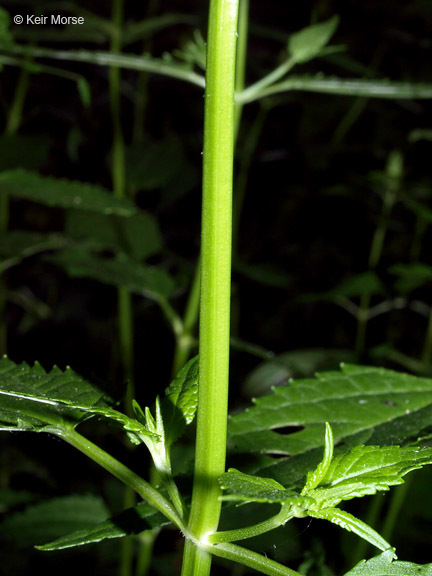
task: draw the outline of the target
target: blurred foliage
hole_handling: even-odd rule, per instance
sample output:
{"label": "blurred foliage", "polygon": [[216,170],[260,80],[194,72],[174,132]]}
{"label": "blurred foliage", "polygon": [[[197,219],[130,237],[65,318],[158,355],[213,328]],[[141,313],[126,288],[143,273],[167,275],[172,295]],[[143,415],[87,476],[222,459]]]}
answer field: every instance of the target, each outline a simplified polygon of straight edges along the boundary
{"label": "blurred foliage", "polygon": [[[48,8],[43,0],[3,0],[0,15],[1,47],[17,44],[28,51],[20,54],[1,53],[0,135],[0,199],[10,195],[7,221],[0,234],[0,289],[6,301],[7,351],[12,360],[40,361],[45,368],[70,365],[121,400],[126,384],[119,378],[121,355],[117,342],[116,287],[125,277],[133,295],[135,368],[139,402],[146,406],[169,382],[174,347],[199,253],[203,102],[200,84],[181,80],[203,78],[207,4],[197,0],[127,3],[122,39],[125,53],[138,59],[144,54],[180,71],[179,79],[125,68],[121,74],[122,125],[126,148],[126,200],[109,199],[113,158],[107,66],[31,57],[29,49],[50,49],[60,55],[72,51],[109,51],[110,39],[118,33],[110,19],[111,4],[100,0],[49,3],[50,13],[84,16],[85,26],[49,27],[8,24],[7,15],[43,14]],[[232,406],[241,407],[247,398],[296,376],[307,377],[317,370],[335,368],[341,360],[378,364],[426,375],[432,374],[431,221],[432,178],[430,173],[432,102],[427,99],[380,99],[293,91],[273,95],[244,107],[237,145],[236,174],[246,174],[246,192],[239,222],[233,269],[233,303]],[[401,1],[311,0],[301,3],[251,0],[246,85],[252,84],[286,61],[296,48],[302,28],[327,21],[309,55],[300,54],[301,73],[346,79],[389,80],[412,84],[431,83],[432,7],[422,0]],[[47,498],[94,494],[96,485],[110,513],[121,512],[121,493],[103,474],[55,441],[1,436],[0,511],[21,515],[29,502],[42,505]],[[321,531],[318,520],[299,533],[282,529],[273,544],[266,538],[255,544],[276,559],[297,563],[305,574],[327,574],[353,553],[353,540],[337,553],[332,530]],[[109,546],[51,558],[33,550],[19,555],[20,541],[8,542],[0,535],[0,564],[18,576],[38,569],[57,574],[59,557],[71,574],[85,560],[89,573],[109,575],[117,572],[117,547]],[[423,555],[431,520],[430,471],[425,471],[405,495],[412,503],[406,522],[397,524],[393,531],[407,561],[431,561]],[[154,574],[175,573],[177,558],[156,542]],[[127,453],[116,436],[100,438],[145,473],[148,461]],[[88,183],[88,210],[74,199],[80,182]],[[263,110],[266,114],[253,150],[248,149],[251,132]],[[186,444],[178,459],[186,469],[190,458]],[[178,550],[182,540],[173,533],[171,550]],[[51,472],[53,458],[66,464]],[[322,49],[332,34],[330,50]],[[62,188],[68,201],[58,201]],[[220,574],[229,573],[221,563]]]}

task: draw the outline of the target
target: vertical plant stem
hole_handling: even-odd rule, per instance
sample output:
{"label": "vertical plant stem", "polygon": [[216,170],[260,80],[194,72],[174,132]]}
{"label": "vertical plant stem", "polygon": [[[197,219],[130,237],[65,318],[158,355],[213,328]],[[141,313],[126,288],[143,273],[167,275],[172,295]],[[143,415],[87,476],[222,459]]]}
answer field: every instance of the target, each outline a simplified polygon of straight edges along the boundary
{"label": "vertical plant stem", "polygon": [[198,261],[190,289],[182,324],[182,333],[176,339],[176,345],[174,355],[172,372],[173,378],[188,359],[190,354],[191,349],[194,342],[193,334],[195,326],[197,322],[199,314],[200,280],[200,265]]}
{"label": "vertical plant stem", "polygon": [[[403,173],[403,159],[399,151],[394,151],[389,154],[386,170],[387,179],[386,189],[383,201],[380,221],[374,233],[369,254],[368,266],[370,271],[375,271],[381,258],[385,239],[389,225],[391,212],[396,201],[398,192],[401,184]],[[360,356],[364,353],[366,345],[366,330],[367,326],[369,309],[372,296],[371,292],[364,292],[361,298],[358,313],[357,331],[355,348],[358,356]]]}
{"label": "vertical plant stem", "polygon": [[[184,331],[181,337],[177,338],[173,364],[173,376],[183,366],[190,356],[190,351],[193,344],[193,332],[198,319],[199,312],[200,273],[199,260],[194,274],[183,320]],[[235,85],[235,92],[239,93],[244,89],[247,54],[248,25],[249,11],[249,0],[240,0],[238,12],[238,38],[236,56]],[[234,142],[237,141],[243,108],[243,103],[235,103],[234,112]],[[233,228],[233,253],[236,240],[236,227],[234,221]],[[236,196],[241,193],[236,191]]]}
{"label": "vertical plant stem", "polygon": [[[117,67],[110,67],[109,72],[109,84],[110,102],[113,132],[112,159],[112,183],[115,196],[122,197],[126,196],[125,153],[124,140],[121,119],[121,70]],[[126,287],[121,286],[118,290],[118,334],[123,377],[127,380],[126,409],[130,413],[132,400],[134,396],[133,379],[133,367],[134,363],[133,350],[133,321],[131,296]],[[111,41],[111,53],[116,54],[121,52],[122,42],[121,35],[123,23],[124,0],[113,0],[112,7],[112,21],[114,25],[114,31]]]}
{"label": "vertical plant stem", "polygon": [[[200,542],[206,534],[216,530],[219,522],[221,504],[219,500],[221,491],[216,478],[225,471],[228,394],[230,316],[231,270],[232,187],[234,143],[234,89],[238,0],[210,0],[205,101],[203,170],[203,189],[201,267],[200,328],[199,342],[200,360],[200,375],[194,479],[189,526],[189,532]],[[210,573],[211,555],[189,539],[186,545],[183,576],[205,576]]]}
{"label": "vertical plant stem", "polygon": [[[28,91],[29,79],[29,72],[25,69],[21,69],[18,80],[13,99],[9,112],[6,125],[4,132],[6,136],[13,136],[18,132],[22,119],[22,113],[26,96]],[[0,275],[0,357],[7,353],[7,338],[6,313],[6,304],[7,298],[4,278]],[[4,193],[0,195],[0,235],[6,234],[9,226],[9,196]]]}
{"label": "vertical plant stem", "polygon": [[[121,119],[121,69],[117,67],[110,67],[109,72],[109,87],[111,114],[113,131],[112,158],[112,182],[114,195],[120,198],[126,196],[125,157],[124,140]],[[127,382],[125,402],[125,409],[127,413],[131,413],[132,400],[135,395],[133,377],[133,367],[134,363],[133,350],[133,329],[132,300],[131,295],[125,286],[119,286],[117,290],[118,322],[118,335],[122,376]],[[112,0],[112,20],[114,32],[112,36],[110,49],[113,54],[120,54],[122,47],[122,31],[124,15],[124,0]],[[125,538],[122,543],[119,570],[120,576],[131,576],[133,560],[133,542],[131,538]],[[135,494],[130,488],[126,487],[124,495],[124,507],[132,507],[135,503]]]}
{"label": "vertical plant stem", "polygon": [[[247,55],[248,32],[249,12],[249,0],[240,0],[239,4],[238,21],[238,37],[236,57],[235,91],[238,94],[243,91],[245,86],[246,67]],[[242,115],[243,107],[243,103],[235,103],[235,140],[237,140]]]}

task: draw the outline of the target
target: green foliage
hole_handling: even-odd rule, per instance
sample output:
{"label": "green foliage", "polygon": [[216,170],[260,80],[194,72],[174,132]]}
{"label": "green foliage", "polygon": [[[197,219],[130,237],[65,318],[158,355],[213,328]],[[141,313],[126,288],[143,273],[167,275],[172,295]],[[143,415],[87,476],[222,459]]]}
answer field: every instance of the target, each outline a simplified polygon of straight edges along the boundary
{"label": "green foliage", "polygon": [[[49,9],[85,17],[85,26],[12,26],[9,14],[0,7],[0,65],[4,64],[3,135],[0,136],[0,350],[8,349],[12,358],[44,357],[44,365],[62,362],[49,347],[100,380],[100,370],[115,391],[129,379],[125,413],[101,390],[69,368],[46,371],[40,365],[16,364],[6,357],[0,360],[0,431],[44,431],[66,440],[144,499],[132,508],[130,495],[116,498],[112,509],[125,511],[110,518],[104,501],[96,496],[72,496],[40,501],[38,487],[57,494],[88,487],[83,471],[46,456],[53,478],[34,481],[33,473],[14,479],[15,454],[2,445],[0,512],[2,542],[30,545],[51,540],[39,550],[56,550],[136,535],[132,546],[139,547],[135,574],[146,574],[145,561],[160,527],[173,525],[186,542],[182,576],[207,576],[212,554],[273,576],[299,574],[281,563],[300,564],[299,573],[337,574],[343,556],[349,566],[365,554],[332,543],[315,563],[298,542],[314,539],[324,523],[294,537],[289,524],[295,517],[325,520],[355,534],[385,552],[352,568],[354,576],[432,575],[431,566],[395,561],[402,491],[386,500],[384,523],[373,521],[376,499],[368,510],[352,507],[361,519],[338,505],[403,484],[406,473],[431,464],[432,380],[355,364],[373,358],[366,338],[366,324],[384,311],[391,314],[387,325],[378,326],[372,342],[386,341],[387,359],[402,361],[417,374],[431,375],[432,319],[427,291],[432,277],[427,253],[428,227],[432,219],[427,171],[421,178],[422,146],[428,147],[427,100],[432,98],[432,87],[419,62],[412,68],[391,23],[384,34],[370,26],[372,40],[354,43],[353,57],[330,44],[341,19],[344,40],[351,38],[345,12],[317,24],[327,7],[314,3],[313,24],[289,36],[276,20],[286,5],[261,10],[264,21],[252,25],[247,39],[247,0],[241,2],[242,20],[235,37],[234,9],[238,1],[224,3],[230,6],[222,27],[212,0],[208,47],[197,27],[207,19],[201,6],[196,14],[171,14],[169,6],[149,1],[145,18],[138,9],[114,0],[112,19],[73,2],[21,2],[23,15],[27,9],[49,14]],[[184,364],[163,395],[173,342],[155,327],[154,307],[131,293],[157,302],[173,330],[176,367],[188,358],[195,343],[198,284],[186,295],[187,281],[198,267],[195,200],[201,148],[201,115],[197,103],[207,85],[204,184],[215,183],[203,209],[205,225],[201,250],[202,301],[209,303],[207,315],[200,314],[201,382],[197,357]],[[232,335],[232,404],[239,406],[241,390],[248,396],[273,393],[237,410],[228,423],[229,464],[236,467],[219,476],[225,465],[231,202],[216,202],[231,187],[231,142],[238,141]],[[149,483],[119,460],[131,461],[141,473],[141,443],[148,448],[154,464]],[[119,314],[112,318],[99,295],[101,283],[118,289]],[[339,322],[335,302],[355,317],[356,344],[351,346],[351,327]],[[238,92],[221,103],[217,91],[233,87],[236,42],[240,48],[236,72]],[[371,47],[391,36],[397,58],[389,59]],[[425,21],[418,1],[402,12],[404,22]],[[410,31],[400,36],[409,49],[424,49],[424,39]],[[190,443],[193,427],[185,434],[199,409],[195,470]],[[244,115],[246,128],[237,130],[244,103],[260,101],[261,111],[255,120],[256,105]],[[121,432],[139,449],[125,453],[112,435]],[[126,544],[120,576],[133,576],[134,557],[127,558]],[[159,573],[174,573],[168,555],[150,569]],[[300,29],[305,15],[290,8],[290,29]],[[273,529],[285,544],[279,548],[260,538]],[[416,524],[423,531],[428,503],[427,489]],[[102,446],[111,446],[120,460],[75,430],[95,435]],[[222,526],[245,526],[216,532],[221,501],[224,503]],[[232,25],[230,37],[217,46],[213,39]],[[291,76],[292,67],[305,64],[309,75]],[[246,76],[245,51],[249,39],[253,57]],[[76,83],[81,103],[61,82]],[[407,99],[403,106],[379,103],[379,99]],[[231,543],[254,537],[250,550]],[[267,361],[255,368],[247,352]],[[19,574],[0,551],[0,564]],[[245,88],[242,78],[265,75]],[[412,493],[406,505],[412,512],[418,493]],[[71,282],[61,272],[93,282]],[[30,475],[30,489],[15,490]],[[223,276],[227,287],[216,296]],[[263,221],[272,233],[261,234]],[[398,355],[399,344],[410,349]]]}
{"label": "green foliage", "polygon": [[153,507],[144,502],[140,502],[135,508],[129,509],[114,517],[100,523],[96,523],[96,518],[94,521],[95,526],[93,526],[72,532],[67,535],[45,544],[37,547],[40,550],[45,551],[58,550],[100,542],[107,539],[120,538],[140,533],[145,530],[157,528],[165,526],[169,523],[164,516],[156,512]]}
{"label": "green foliage", "polygon": [[74,495],[45,501],[29,506],[23,511],[14,513],[6,518],[0,525],[2,532],[7,535],[8,540],[18,543],[22,546],[33,546],[78,530],[91,530],[96,525],[103,522],[109,514],[107,507],[99,496],[83,495]]}
{"label": "green foliage", "polygon": [[421,565],[409,562],[396,561],[392,560],[392,556],[391,552],[383,552],[382,554],[368,560],[362,560],[344,576],[430,576],[432,573],[432,564]]}
{"label": "green foliage", "polygon": [[297,63],[304,63],[319,56],[334,34],[339,24],[339,17],[336,15],[330,19],[321,23],[312,25],[298,32],[291,35],[288,44],[288,48],[291,58]]}
{"label": "green foliage", "polygon": [[[1,430],[34,431],[41,431],[52,432],[61,434],[63,428],[72,428],[82,421],[88,418],[92,410],[107,406],[105,394],[79,376],[69,367],[64,372],[55,366],[48,374],[37,362],[31,367],[24,363],[17,365],[7,358],[2,358],[0,362],[0,426]],[[74,408],[77,404],[81,408]]]}
{"label": "green foliage", "polygon": [[[432,401],[432,384],[430,380],[379,368],[342,365],[341,371],[317,374],[316,378],[295,381],[289,386],[275,387],[273,395],[257,398],[254,406],[241,413],[231,417],[229,424],[229,439],[235,451],[261,452],[290,455],[301,454],[322,445],[322,422],[328,419],[332,425],[336,444],[343,440],[346,444],[362,442],[372,442],[379,437],[381,442],[398,443],[420,436],[430,425],[428,418]],[[277,430],[289,426],[303,428],[288,435],[278,434]]]}
{"label": "green foliage", "polygon": [[89,278],[113,286],[126,286],[130,292],[156,300],[168,298],[173,292],[174,284],[168,273],[161,269],[156,267],[145,266],[123,254],[110,258],[94,255],[88,250],[88,246],[84,244],[66,249],[57,254],[47,257],[49,261],[58,265],[65,269],[69,276],[76,278]]}
{"label": "green foliage", "polygon": [[6,171],[0,174],[0,194],[7,194],[14,197],[39,203],[49,206],[65,208],[76,208],[107,214],[117,214],[123,216],[131,216],[136,212],[136,208],[124,199],[117,198],[99,186],[42,176],[23,170],[16,170]]}
{"label": "green foliage", "polygon": [[138,212],[132,216],[125,218],[87,212],[79,210],[73,210],[66,215],[65,234],[74,239],[85,242],[95,250],[101,251],[110,250],[116,252],[124,252],[137,261],[143,260],[162,251],[162,239],[158,224],[153,216],[143,211]]}
{"label": "green foliage", "polygon": [[198,401],[199,359],[195,357],[188,362],[179,372],[176,377],[165,391],[165,398],[162,404],[162,410],[164,423],[166,442],[169,445],[176,441],[182,434],[186,426],[191,424],[195,417]]}

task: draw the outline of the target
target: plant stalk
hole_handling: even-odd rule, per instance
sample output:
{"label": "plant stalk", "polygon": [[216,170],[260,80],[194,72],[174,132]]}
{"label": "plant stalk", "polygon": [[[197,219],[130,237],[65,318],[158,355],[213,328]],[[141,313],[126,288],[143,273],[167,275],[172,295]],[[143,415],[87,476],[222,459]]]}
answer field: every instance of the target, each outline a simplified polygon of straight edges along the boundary
{"label": "plant stalk", "polygon": [[[17,133],[21,124],[25,99],[28,91],[29,79],[29,71],[23,67],[20,72],[12,103],[9,112],[4,133],[7,136],[12,136]],[[0,274],[0,357],[7,353],[7,342],[6,309],[7,293],[4,278]],[[0,235],[6,234],[9,226],[9,198],[8,194],[4,193],[0,195]]]}
{"label": "plant stalk", "polygon": [[[216,531],[219,521],[221,506],[219,498],[221,491],[216,478],[225,471],[228,395],[230,327],[232,209],[232,193],[234,142],[234,88],[236,55],[238,0],[211,0],[209,14],[205,104],[203,167],[203,187],[201,265],[200,328],[199,350],[200,354],[200,374],[194,479],[190,517],[188,530],[198,542],[202,541],[207,533]],[[183,576],[205,576],[210,573],[211,555],[189,539],[185,548],[185,561],[182,572]]]}
{"label": "plant stalk", "polygon": [[80,451],[98,464],[117,478],[127,486],[133,490],[148,503],[164,515],[178,528],[182,531],[185,531],[183,524],[177,513],[171,504],[156,490],[147,482],[112,456],[73,429],[71,429],[58,434],[61,438]]}

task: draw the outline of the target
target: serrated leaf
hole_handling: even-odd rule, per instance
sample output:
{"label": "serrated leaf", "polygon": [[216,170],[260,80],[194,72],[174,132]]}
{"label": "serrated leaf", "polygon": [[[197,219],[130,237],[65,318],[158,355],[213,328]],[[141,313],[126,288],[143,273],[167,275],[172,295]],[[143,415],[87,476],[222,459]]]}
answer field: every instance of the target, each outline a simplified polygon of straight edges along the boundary
{"label": "serrated leaf", "polygon": [[423,448],[391,446],[384,447],[372,446],[356,446],[347,453],[335,457],[331,463],[327,472],[320,485],[311,494],[319,505],[330,507],[336,506],[340,501],[374,494],[379,491],[386,491],[391,486],[403,483],[403,476],[414,469],[418,469],[432,462],[432,448]]}
{"label": "serrated leaf", "polygon": [[97,542],[107,539],[119,538],[140,533],[145,530],[157,528],[171,523],[168,520],[145,502],[142,502],[133,508],[125,511],[118,515],[92,527],[77,531],[43,545],[36,547],[40,550],[45,551],[57,550],[79,546]]}
{"label": "serrated leaf", "polygon": [[9,515],[0,525],[0,531],[10,539],[23,546],[39,544],[49,539],[60,537],[72,531],[88,529],[105,520],[109,516],[109,512],[101,497],[89,495],[77,495],[53,499],[28,506],[25,510]]}
{"label": "serrated leaf", "polygon": [[157,300],[169,298],[174,288],[174,283],[170,276],[162,269],[143,265],[129,258],[124,254],[120,254],[113,258],[106,258],[89,253],[87,246],[83,245],[67,249],[53,256],[47,257],[49,261],[62,266],[71,277],[80,278],[88,278],[96,280],[102,283],[114,286],[126,286],[131,292]]}
{"label": "serrated leaf", "polygon": [[339,17],[335,15],[327,21],[309,26],[290,36],[288,44],[288,48],[291,58],[297,63],[304,63],[318,56],[328,43],[334,34],[339,23]]}
{"label": "serrated leaf", "polygon": [[68,367],[64,373],[55,366],[48,374],[38,363],[31,367],[26,364],[17,365],[4,357],[0,362],[0,430],[41,431],[55,432],[66,427],[74,427],[82,421],[95,416],[102,418],[123,428],[134,443],[141,444],[143,437],[154,436],[142,423],[110,407],[107,402],[108,398],[97,388],[76,374]]}
{"label": "serrated leaf", "polygon": [[163,419],[165,431],[165,440],[168,446],[177,440],[182,434],[186,426],[190,424],[194,419],[197,407],[198,401],[199,358],[196,356],[185,364],[185,365],[178,373],[176,377],[165,391],[165,397],[162,407]]}
{"label": "serrated leaf", "polygon": [[17,365],[6,357],[0,360],[0,430],[27,430],[40,431],[53,428],[75,427],[78,423],[89,417],[89,413],[73,406],[81,405],[87,409],[106,406],[106,397],[102,391],[79,376],[69,368],[62,372],[57,366],[47,373],[37,362],[31,367],[25,363]]}
{"label": "serrated leaf", "polygon": [[393,554],[389,551],[368,560],[361,560],[355,567],[345,574],[345,576],[432,576],[432,564],[428,564],[422,565],[409,562],[397,561],[392,560]]}
{"label": "serrated leaf", "polygon": [[95,250],[110,250],[127,253],[136,260],[142,260],[159,252],[162,247],[162,238],[157,221],[151,214],[141,211],[126,219],[78,210],[74,210],[68,213],[66,218],[65,231],[68,236],[78,240],[91,242]]}
{"label": "serrated leaf", "polygon": [[108,191],[98,186],[85,183],[43,176],[25,170],[17,169],[0,173],[0,193],[6,193],[13,197],[31,201],[54,207],[65,208],[77,208],[107,214],[117,214],[123,216],[130,216],[137,212],[135,206],[125,199],[116,197]]}
{"label": "serrated leaf", "polygon": [[[322,445],[324,422],[328,421],[332,426],[336,445],[342,440],[346,442],[352,437],[362,435],[362,444],[377,433],[376,428],[383,424],[390,425],[394,422],[400,428],[405,418],[410,418],[410,432],[414,437],[424,425],[424,421],[416,428],[417,413],[432,406],[432,380],[396,372],[388,369],[350,365],[342,365],[341,370],[317,374],[315,378],[294,381],[288,386],[281,386],[274,389],[274,393],[257,399],[254,406],[230,418],[229,425],[229,442],[236,451],[297,455]],[[292,434],[280,434],[276,431],[290,426],[295,428]],[[394,434],[389,440],[393,443],[401,443]]]}
{"label": "serrated leaf", "polygon": [[341,349],[326,349],[301,349],[283,353],[261,363],[247,375],[243,385],[243,393],[248,397],[254,397],[268,394],[273,387],[288,384],[289,380],[294,377],[305,377],[310,376],[319,371],[336,368],[340,365],[341,361],[349,362],[354,360],[354,355],[352,351]]}

